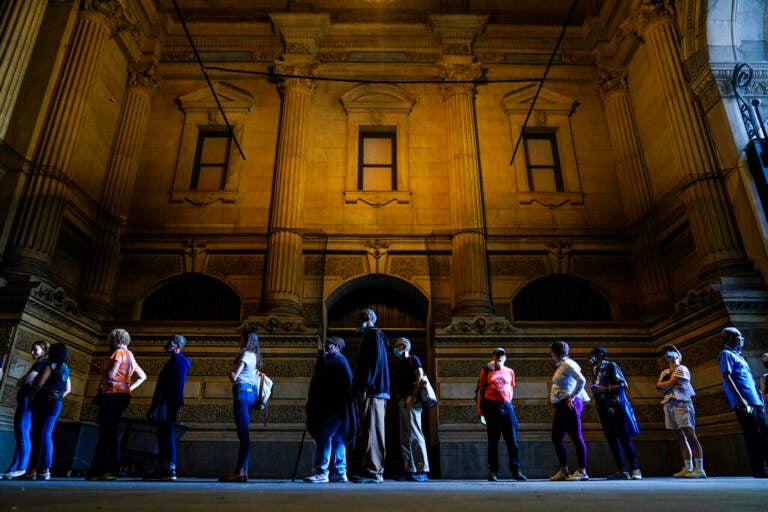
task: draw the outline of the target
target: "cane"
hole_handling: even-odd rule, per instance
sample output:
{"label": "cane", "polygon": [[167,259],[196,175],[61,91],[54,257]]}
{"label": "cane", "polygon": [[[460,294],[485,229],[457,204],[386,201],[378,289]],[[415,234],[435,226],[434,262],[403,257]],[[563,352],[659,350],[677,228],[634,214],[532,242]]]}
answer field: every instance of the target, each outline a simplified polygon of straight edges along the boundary
{"label": "cane", "polygon": [[297,457],[295,463],[291,479],[291,482],[295,482],[295,479],[299,464],[307,430],[305,425],[302,436],[298,451]]}

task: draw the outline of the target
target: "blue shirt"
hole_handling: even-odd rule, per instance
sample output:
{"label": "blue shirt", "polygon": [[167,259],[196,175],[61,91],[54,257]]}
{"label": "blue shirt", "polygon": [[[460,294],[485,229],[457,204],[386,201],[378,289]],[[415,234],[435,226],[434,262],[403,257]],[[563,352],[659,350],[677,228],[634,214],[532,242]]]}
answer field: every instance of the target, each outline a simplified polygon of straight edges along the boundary
{"label": "blue shirt", "polygon": [[[749,404],[755,406],[761,406],[762,403],[749,366],[745,359],[737,352],[729,348],[724,348],[718,356],[720,374],[729,373],[736,389]],[[724,390],[730,405],[733,409],[737,406],[738,400],[733,394],[723,378],[723,384]]]}

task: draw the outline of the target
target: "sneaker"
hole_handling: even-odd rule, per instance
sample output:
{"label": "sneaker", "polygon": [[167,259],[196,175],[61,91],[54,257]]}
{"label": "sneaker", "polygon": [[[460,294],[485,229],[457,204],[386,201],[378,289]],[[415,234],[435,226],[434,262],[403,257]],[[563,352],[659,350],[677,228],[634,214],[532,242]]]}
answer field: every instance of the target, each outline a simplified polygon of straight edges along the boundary
{"label": "sneaker", "polygon": [[685,466],[683,466],[681,470],[674,474],[673,473],[673,477],[677,478],[681,478],[691,471]]}
{"label": "sneaker", "polygon": [[640,480],[643,478],[641,472],[639,468],[637,468],[632,470],[630,478],[633,480]]}
{"label": "sneaker", "polygon": [[549,478],[550,481],[565,481],[569,476],[567,472],[567,471],[562,470],[558,470],[555,474],[550,477]]}
{"label": "sneaker", "polygon": [[305,477],[303,480],[308,483],[329,483],[329,478],[328,474],[324,473],[314,473],[313,475]]}
{"label": "sneaker", "polygon": [[29,472],[25,472],[13,478],[13,480],[36,480],[37,478],[37,473],[36,471],[33,471]]}
{"label": "sneaker", "polygon": [[517,481],[524,482],[528,480],[526,476],[520,472],[519,471],[517,472],[512,474],[512,479],[516,480]]}
{"label": "sneaker", "polygon": [[426,473],[422,472],[417,472],[415,473],[411,473],[407,474],[406,479],[407,481],[418,482],[424,482],[429,480],[428,476]]}
{"label": "sneaker", "polygon": [[378,484],[383,483],[383,478],[378,477],[374,477],[362,476],[353,475],[350,480],[355,483],[370,484]]}
{"label": "sneaker", "polygon": [[706,479],[707,477],[706,473],[703,469],[696,467],[691,471],[687,472],[681,477],[684,478],[693,478]]}
{"label": "sneaker", "polygon": [[162,469],[147,474],[142,477],[142,480],[147,481],[177,481],[177,476],[175,470],[169,469]]}
{"label": "sneaker", "polygon": [[334,483],[348,483],[349,481],[346,475],[347,474],[338,474],[334,473],[329,476],[329,482]]}
{"label": "sneaker", "polygon": [[7,480],[11,480],[22,475],[27,471],[23,470],[15,470],[13,471],[9,471],[3,474],[2,478]]}
{"label": "sneaker", "polygon": [[45,471],[37,474],[37,480],[47,481],[50,480],[51,476],[50,472],[49,471]]}
{"label": "sneaker", "polygon": [[571,475],[566,477],[565,480],[570,481],[584,481],[589,480],[589,477],[587,473],[576,470]]}
{"label": "sneaker", "polygon": [[100,481],[113,481],[117,480],[117,477],[113,474],[110,473],[106,473],[101,475],[97,478]]}
{"label": "sneaker", "polygon": [[498,482],[499,480],[497,473],[489,473],[488,477],[488,481],[491,482]]}
{"label": "sneaker", "polygon": [[606,480],[628,480],[631,478],[629,473],[625,471],[617,471],[617,472],[610,474],[606,476]]}

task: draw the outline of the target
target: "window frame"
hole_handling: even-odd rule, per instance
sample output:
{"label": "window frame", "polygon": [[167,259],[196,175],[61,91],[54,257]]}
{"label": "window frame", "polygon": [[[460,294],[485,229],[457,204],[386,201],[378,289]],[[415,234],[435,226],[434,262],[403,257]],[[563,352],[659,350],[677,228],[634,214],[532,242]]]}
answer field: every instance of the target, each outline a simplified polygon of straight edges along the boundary
{"label": "window frame", "polygon": [[[361,127],[358,134],[358,190],[365,192],[396,192],[398,184],[397,179],[397,139],[395,127],[391,127],[391,131],[384,127],[384,129],[378,129],[366,127]],[[367,139],[387,139],[391,141],[390,164],[371,164],[365,162],[364,145]],[[390,179],[390,190],[364,189],[365,168],[387,168],[391,170]]]}
{"label": "window frame", "polygon": [[[522,139],[530,188],[532,192],[564,192],[562,170],[559,158],[557,146],[557,137],[555,133],[550,131],[535,131],[527,130],[522,134]],[[533,164],[530,161],[530,153],[528,143],[531,140],[545,140],[549,142],[552,154],[553,164],[549,166]],[[554,174],[555,182],[555,191],[541,191],[535,189],[534,171],[537,169],[552,169]]]}
{"label": "window frame", "polygon": [[[210,192],[217,190],[225,190],[226,186],[229,164],[232,151],[233,140],[231,136],[227,131],[225,126],[214,126],[212,127],[202,128],[198,130],[198,138],[193,167],[192,174],[190,178],[189,191]],[[226,145],[224,162],[215,164],[201,162],[203,147],[205,139],[212,139],[214,138],[223,138],[227,141]],[[213,167],[222,168],[222,174],[220,183],[218,189],[206,190],[199,190],[199,180],[201,167]]]}

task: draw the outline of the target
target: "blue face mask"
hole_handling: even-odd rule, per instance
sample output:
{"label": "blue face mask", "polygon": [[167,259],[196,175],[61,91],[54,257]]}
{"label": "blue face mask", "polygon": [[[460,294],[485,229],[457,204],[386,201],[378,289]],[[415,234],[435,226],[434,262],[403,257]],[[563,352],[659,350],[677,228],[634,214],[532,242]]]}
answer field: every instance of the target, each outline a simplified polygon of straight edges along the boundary
{"label": "blue face mask", "polygon": [[363,322],[359,328],[358,329],[358,333],[364,333],[366,330],[368,326],[367,327],[367,322]]}
{"label": "blue face mask", "polygon": [[401,358],[402,354],[401,350],[397,348],[393,349],[393,351],[396,358]]}

